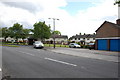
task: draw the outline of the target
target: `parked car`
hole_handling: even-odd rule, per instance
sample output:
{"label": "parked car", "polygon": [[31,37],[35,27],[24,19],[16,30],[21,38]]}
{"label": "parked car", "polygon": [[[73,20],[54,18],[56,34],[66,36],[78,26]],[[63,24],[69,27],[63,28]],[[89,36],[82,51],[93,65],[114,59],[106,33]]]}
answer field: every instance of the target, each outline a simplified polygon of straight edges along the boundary
{"label": "parked car", "polygon": [[95,44],[93,43],[89,43],[89,45],[88,45],[90,50],[93,49],[95,49]]}
{"label": "parked car", "polygon": [[44,48],[44,44],[40,41],[35,41],[33,44],[34,48]]}
{"label": "parked car", "polygon": [[80,48],[81,46],[76,43],[70,43],[69,46],[71,48]]}

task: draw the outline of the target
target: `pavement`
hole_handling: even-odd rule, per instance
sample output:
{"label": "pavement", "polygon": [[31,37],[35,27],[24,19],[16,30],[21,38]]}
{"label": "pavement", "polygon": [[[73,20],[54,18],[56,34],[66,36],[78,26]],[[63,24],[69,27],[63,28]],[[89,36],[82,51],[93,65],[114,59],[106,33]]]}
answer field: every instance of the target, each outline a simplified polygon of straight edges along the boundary
{"label": "pavement", "polygon": [[119,59],[119,57],[118,53],[120,52],[107,51],[93,50],[78,48],[80,49],[76,48],[78,49],[74,48],[64,48],[56,47],[55,49],[51,47],[45,47],[45,49],[53,52],[62,54],[74,56],[81,57],[85,57],[94,59],[98,59],[108,61],[119,62],[118,57]]}

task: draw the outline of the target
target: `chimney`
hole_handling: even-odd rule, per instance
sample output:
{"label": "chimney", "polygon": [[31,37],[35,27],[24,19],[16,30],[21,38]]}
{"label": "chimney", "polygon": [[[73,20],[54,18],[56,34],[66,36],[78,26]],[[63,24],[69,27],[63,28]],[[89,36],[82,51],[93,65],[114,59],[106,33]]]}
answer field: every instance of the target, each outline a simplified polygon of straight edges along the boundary
{"label": "chimney", "polygon": [[120,19],[117,19],[116,22],[116,24],[120,25]]}

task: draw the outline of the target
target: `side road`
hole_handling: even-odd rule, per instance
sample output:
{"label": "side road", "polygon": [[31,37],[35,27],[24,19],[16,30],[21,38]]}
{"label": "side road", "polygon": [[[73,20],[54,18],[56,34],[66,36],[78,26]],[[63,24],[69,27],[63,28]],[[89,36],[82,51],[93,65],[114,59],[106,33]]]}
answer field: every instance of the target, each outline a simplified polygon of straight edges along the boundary
{"label": "side road", "polygon": [[75,56],[80,57],[85,57],[95,59],[105,60],[108,61],[119,62],[118,58],[119,56],[118,57],[118,52],[106,51],[92,50],[87,49],[83,49],[79,48],[81,49],[71,48],[63,48],[57,47],[54,49],[51,47],[46,47],[45,49],[53,52],[62,54]]}

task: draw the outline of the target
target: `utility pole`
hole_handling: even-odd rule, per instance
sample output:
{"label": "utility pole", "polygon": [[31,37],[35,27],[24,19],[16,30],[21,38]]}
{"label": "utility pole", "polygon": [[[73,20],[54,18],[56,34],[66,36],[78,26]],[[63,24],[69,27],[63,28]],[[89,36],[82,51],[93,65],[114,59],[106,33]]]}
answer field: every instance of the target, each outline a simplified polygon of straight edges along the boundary
{"label": "utility pole", "polygon": [[[53,32],[55,31],[55,20],[60,20],[56,18],[47,18],[49,19],[53,19]],[[53,33],[53,38],[54,47],[55,49],[55,33]]]}

